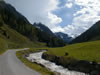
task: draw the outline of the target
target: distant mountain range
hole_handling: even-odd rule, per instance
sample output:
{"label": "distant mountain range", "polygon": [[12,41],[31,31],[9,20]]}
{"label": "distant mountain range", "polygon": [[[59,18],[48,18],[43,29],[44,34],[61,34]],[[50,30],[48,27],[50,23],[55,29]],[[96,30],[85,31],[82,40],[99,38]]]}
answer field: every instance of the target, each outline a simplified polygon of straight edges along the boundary
{"label": "distant mountain range", "polygon": [[100,21],[97,22],[90,28],[85,32],[79,36],[74,39],[71,43],[77,43],[91,41],[100,40]]}
{"label": "distant mountain range", "polygon": [[68,36],[67,34],[61,32],[57,32],[54,34],[58,37],[62,39],[67,43],[69,43],[73,38]]}
{"label": "distant mountain range", "polygon": [[46,26],[40,23],[34,23],[33,25],[37,28],[44,32],[47,32],[50,36],[59,38],[60,39],[61,39],[67,43],[69,43],[73,38],[68,36],[67,34],[60,32],[54,33]]}

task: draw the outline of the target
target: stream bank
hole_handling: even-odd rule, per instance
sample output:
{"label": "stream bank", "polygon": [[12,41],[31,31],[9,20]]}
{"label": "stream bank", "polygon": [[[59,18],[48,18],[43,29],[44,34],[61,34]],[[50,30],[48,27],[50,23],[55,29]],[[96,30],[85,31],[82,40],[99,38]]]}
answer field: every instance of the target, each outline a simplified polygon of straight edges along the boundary
{"label": "stream bank", "polygon": [[49,54],[45,52],[42,54],[42,58],[46,60],[50,61],[56,64],[56,65],[60,65],[64,67],[64,68],[68,68],[68,70],[81,72],[91,75],[100,75],[100,64],[99,64],[96,62],[95,61],[91,62],[84,60],[77,60],[71,57],[67,56],[56,56],[52,54]]}
{"label": "stream bank", "polygon": [[63,67],[64,66],[57,65],[54,63],[50,61],[43,59],[42,56],[45,51],[40,51],[42,52],[38,52],[30,54],[28,55],[30,56],[26,57],[29,61],[36,63],[44,67],[45,67],[51,71],[56,73],[60,75],[89,75],[81,72],[79,72],[69,70],[68,69]]}

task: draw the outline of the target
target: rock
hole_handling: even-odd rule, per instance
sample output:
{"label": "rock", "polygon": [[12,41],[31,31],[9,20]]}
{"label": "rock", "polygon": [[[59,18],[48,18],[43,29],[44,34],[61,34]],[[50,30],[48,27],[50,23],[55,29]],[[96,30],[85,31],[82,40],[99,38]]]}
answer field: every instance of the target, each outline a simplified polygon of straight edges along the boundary
{"label": "rock", "polygon": [[54,74],[58,75],[62,75],[60,73],[57,72]]}
{"label": "rock", "polygon": [[90,62],[83,60],[79,60],[81,61],[77,61],[70,64],[68,68],[71,70],[74,70],[86,73],[90,73],[92,66],[90,63]]}
{"label": "rock", "polygon": [[97,70],[100,71],[100,64],[97,64],[96,67]]}
{"label": "rock", "polygon": [[95,70],[91,72],[90,75],[100,75],[100,72]]}
{"label": "rock", "polygon": [[48,60],[52,62],[56,62],[56,58],[58,57],[52,54],[43,53],[42,56],[43,59]]}
{"label": "rock", "polygon": [[66,52],[65,55],[66,56],[70,55]]}
{"label": "rock", "polygon": [[97,65],[97,62],[96,61],[92,61],[91,64],[95,66]]}
{"label": "rock", "polygon": [[29,57],[29,54],[25,54],[24,53],[23,58]]}

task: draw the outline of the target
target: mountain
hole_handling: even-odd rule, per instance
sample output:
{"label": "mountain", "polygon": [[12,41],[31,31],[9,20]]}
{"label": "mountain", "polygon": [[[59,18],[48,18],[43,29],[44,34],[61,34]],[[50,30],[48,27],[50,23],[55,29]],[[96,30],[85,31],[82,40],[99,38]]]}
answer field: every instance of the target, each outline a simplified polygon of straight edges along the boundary
{"label": "mountain", "polygon": [[40,36],[39,41],[43,42],[47,42],[47,46],[53,46],[51,47],[57,46],[55,47],[59,46],[58,47],[62,46],[66,44],[61,38],[59,38],[56,36],[55,35],[48,27],[41,23],[34,23],[33,26],[34,26],[40,30],[41,31],[39,36],[39,38]]}
{"label": "mountain", "polygon": [[91,41],[100,40],[100,21],[97,22],[90,28],[85,32],[73,40],[72,43],[77,43]]}
{"label": "mountain", "polygon": [[54,34],[58,37],[62,39],[67,43],[69,43],[73,38],[68,36],[67,34],[61,32],[57,32]]}
{"label": "mountain", "polygon": [[56,36],[54,34],[48,27],[41,23],[35,23],[32,25],[44,32],[47,32],[49,35],[54,36]]}
{"label": "mountain", "polygon": [[48,27],[41,23],[35,23],[32,25],[39,29],[43,32],[47,33],[49,36],[61,39],[62,40],[67,43],[71,41],[72,39],[72,38],[68,36],[68,35],[61,32],[55,33],[52,32]]}
{"label": "mountain", "polygon": [[46,43],[46,45],[50,47],[54,47],[59,46],[57,47],[63,46],[65,45],[64,41],[61,40],[54,37],[48,36],[50,35],[44,35],[47,33],[42,32],[42,31],[31,24],[29,22],[23,15],[16,11],[16,10],[12,5],[8,4],[3,1],[0,1],[0,38],[6,41],[6,43],[10,46],[16,46],[18,49],[19,45],[21,47],[27,47],[29,46],[34,47],[36,45],[40,46],[44,43]]}

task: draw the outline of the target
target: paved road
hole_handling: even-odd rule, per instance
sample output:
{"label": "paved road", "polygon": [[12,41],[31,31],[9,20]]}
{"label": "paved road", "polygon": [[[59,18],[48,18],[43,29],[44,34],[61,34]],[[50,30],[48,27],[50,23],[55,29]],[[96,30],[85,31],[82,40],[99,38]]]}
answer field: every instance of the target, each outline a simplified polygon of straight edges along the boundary
{"label": "paved road", "polygon": [[14,50],[9,50],[2,55],[0,57],[0,75],[41,75],[41,74],[37,72],[32,70],[23,64],[16,56],[16,51],[22,50],[26,50],[24,49],[16,49]]}

